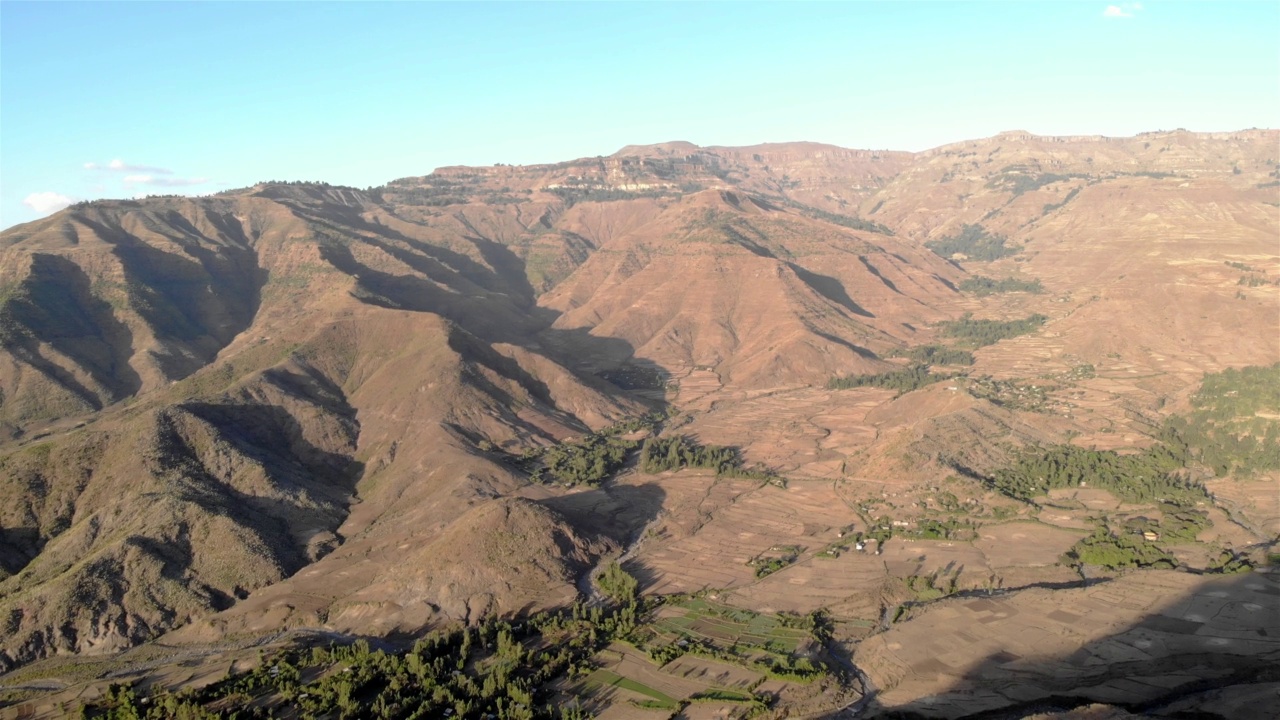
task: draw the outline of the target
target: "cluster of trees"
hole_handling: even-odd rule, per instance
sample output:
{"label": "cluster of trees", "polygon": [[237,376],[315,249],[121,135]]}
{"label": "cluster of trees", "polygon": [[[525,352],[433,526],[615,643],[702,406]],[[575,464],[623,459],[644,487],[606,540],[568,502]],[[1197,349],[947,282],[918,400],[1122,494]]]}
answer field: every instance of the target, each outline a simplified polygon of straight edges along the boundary
{"label": "cluster of trees", "polygon": [[1256,422],[1233,425],[1192,424],[1182,425],[1182,418],[1175,418],[1170,421],[1170,427],[1181,431],[1195,459],[1212,470],[1217,477],[1232,475],[1246,477],[1264,471],[1280,469],[1280,423],[1261,418]]}
{"label": "cluster of trees", "polygon": [[1054,183],[1061,182],[1075,178],[1082,179],[1087,179],[1089,175],[1081,174],[1029,173],[1022,172],[1015,169],[1010,169],[1001,175],[994,178],[986,184],[989,189],[1004,189],[1011,192],[1016,197]]}
{"label": "cluster of trees", "polygon": [[1062,558],[1063,563],[1071,566],[1091,565],[1102,566],[1112,570],[1134,567],[1173,568],[1178,565],[1177,560],[1171,555],[1138,535],[1132,534],[1114,534],[1100,526],[1093,534],[1077,542]]}
{"label": "cluster of trees", "polygon": [[537,482],[547,478],[571,486],[581,485],[596,486],[617,471],[625,462],[628,453],[636,447],[639,443],[614,435],[599,433],[591,433],[578,442],[563,443],[543,449],[540,456],[543,466],[532,473],[532,478]]}
{"label": "cluster of trees", "polygon": [[1062,200],[1056,203],[1048,203],[1043,206],[1042,215],[1046,215],[1064,206],[1079,194],[1081,188],[1077,187],[1072,189]]}
{"label": "cluster of trees", "polygon": [[926,242],[925,246],[942,257],[949,258],[957,254],[963,254],[968,260],[991,261],[1014,255],[1021,251],[1021,246],[1008,245],[1006,236],[990,234],[979,224],[965,224],[958,234],[941,238],[937,240]]}
{"label": "cluster of trees", "polygon": [[890,236],[894,236],[894,231],[885,225],[857,217],[834,213],[808,206],[796,204],[795,206],[809,217],[830,223],[857,230],[877,233]]}
{"label": "cluster of trees", "polygon": [[1246,476],[1261,472],[1280,469],[1280,412],[1280,363],[1269,366],[1258,366],[1226,370],[1220,373],[1205,375],[1200,391],[1192,398],[1192,410],[1189,416],[1174,416],[1166,422],[1165,435],[1176,435],[1187,448],[1190,458],[1210,468],[1218,476],[1237,475]]}
{"label": "cluster of trees", "polygon": [[973,276],[962,281],[958,286],[961,291],[973,293],[978,296],[985,296],[998,293],[1027,292],[1035,294],[1043,293],[1043,287],[1039,279],[1035,279],[1028,281],[1010,277],[1002,279],[995,279],[983,276]]}
{"label": "cluster of trees", "polygon": [[762,578],[775,572],[787,566],[792,563],[786,558],[766,558],[755,564],[755,577]]}
{"label": "cluster of trees", "polygon": [[632,633],[645,608],[634,601],[619,606],[588,609],[579,604],[570,610],[540,613],[518,623],[489,619],[477,627],[427,633],[408,652],[392,653],[372,649],[364,640],[350,645],[289,650],[264,659],[254,670],[233,674],[208,686],[172,695],[161,692],[149,697],[128,686],[114,686],[101,699],[82,707],[82,717],[134,720],[161,718],[267,717],[424,719],[449,717],[464,720],[574,720],[583,716],[578,709],[555,707],[546,684],[558,677],[590,672],[590,657],[614,639]]}
{"label": "cluster of trees", "polygon": [[904,349],[896,349],[889,353],[889,357],[905,357],[922,364],[945,365],[958,365],[969,366],[974,364],[975,360],[974,356],[970,351],[933,344]]}
{"label": "cluster of trees", "polygon": [[336,189],[358,191],[358,188],[342,185],[334,185],[324,181],[315,181],[295,180],[289,181],[267,180],[265,181],[259,181],[256,185],[274,185],[297,186],[311,186]]}
{"label": "cluster of trees", "polygon": [[652,647],[647,650],[648,656],[655,664],[664,665],[686,654],[706,657],[746,667],[762,673],[769,678],[802,682],[811,681],[825,674],[828,670],[820,663],[805,657],[800,657],[784,652],[778,652],[776,647],[763,654],[753,653],[741,644],[722,647],[704,638],[686,636],[673,643]]}
{"label": "cluster of trees", "polygon": [[730,474],[742,469],[743,462],[737,449],[729,446],[702,445],[684,436],[677,435],[665,438],[650,438],[645,441],[641,453],[641,466],[644,472],[653,474],[684,468],[704,468],[713,469],[720,474]]}
{"label": "cluster of trees", "polygon": [[918,519],[914,528],[903,534],[922,539],[952,539],[967,540],[975,538],[978,525],[975,521],[964,518],[946,517],[940,519],[927,517]]}
{"label": "cluster of trees", "polygon": [[911,575],[906,578],[907,589],[911,591],[917,601],[926,602],[950,595],[955,594],[957,588],[959,573],[949,574],[940,569],[931,575]]}
{"label": "cluster of trees", "polygon": [[1192,398],[1193,412],[1188,416],[1172,416],[1164,425],[1157,444],[1141,452],[1122,455],[1116,452],[1090,450],[1070,445],[1039,447],[1024,451],[1011,466],[997,470],[987,481],[1005,495],[1025,501],[1054,489],[1084,485],[1108,490],[1122,499],[1135,502],[1163,502],[1164,521],[1158,524],[1161,535],[1173,539],[1193,539],[1209,520],[1203,513],[1189,508],[1209,497],[1203,485],[1188,478],[1185,468],[1197,462],[1207,466],[1220,476],[1280,469],[1280,422],[1271,417],[1280,413],[1280,365],[1231,369],[1206,376],[1198,393]]}
{"label": "cluster of trees", "polygon": [[685,190],[683,185],[680,189],[655,189],[639,191],[633,191],[617,189],[562,186],[548,190],[565,202],[568,207],[580,202],[609,202],[647,198],[667,197],[681,194],[683,192],[692,192],[702,188],[698,184],[688,184],[689,190]]}
{"label": "cluster of trees", "polygon": [[1250,572],[1255,568],[1252,563],[1246,556],[1240,555],[1229,549],[1224,549],[1219,554],[1209,565],[1206,569],[1209,572],[1223,574],[1232,574]]}
{"label": "cluster of trees", "polygon": [[881,549],[894,535],[893,522],[892,518],[888,516],[880,516],[868,523],[868,530],[864,537],[869,541],[874,539],[877,543],[877,550]]}
{"label": "cluster of trees", "polygon": [[949,379],[955,376],[931,373],[928,364],[914,364],[908,368],[878,374],[832,377],[827,384],[828,389],[848,389],[860,387],[879,387],[899,391],[899,395],[918,389],[927,385]]}
{"label": "cluster of trees", "polygon": [[973,397],[987,400],[1002,407],[1038,412],[1048,412],[1051,407],[1048,391],[1050,386],[1043,384],[1034,384],[1022,383],[1016,380],[999,380],[986,375],[972,379],[967,389]]}
{"label": "cluster of trees", "polygon": [[1260,287],[1266,285],[1276,285],[1280,284],[1280,279],[1271,280],[1264,276],[1260,275],[1242,275],[1237,282],[1237,286],[1245,286],[1251,288]]}
{"label": "cluster of trees", "polygon": [[1156,532],[1164,542],[1194,542],[1201,531],[1213,525],[1206,511],[1197,510],[1167,503],[1161,503],[1163,518],[1159,520],[1143,517],[1135,517],[1125,521],[1124,528],[1132,533],[1141,534],[1146,531]]}
{"label": "cluster of trees", "polygon": [[755,568],[755,576],[759,578],[764,577],[795,563],[803,549],[798,546],[791,545],[773,548],[769,554],[763,554],[748,561],[748,565]]}
{"label": "cluster of trees", "polygon": [[644,430],[654,433],[664,418],[660,413],[651,414],[618,423],[588,435],[575,442],[566,442],[551,446],[526,450],[520,459],[521,464],[531,471],[531,477],[535,482],[550,480],[572,486],[580,485],[597,486],[622,467],[631,451],[640,445],[639,441],[627,439],[623,435]]}
{"label": "cluster of trees", "polygon": [[1000,321],[984,319],[973,319],[969,313],[958,320],[939,323],[939,327],[945,337],[955,338],[968,345],[976,348],[994,344],[1001,340],[1032,333],[1044,324],[1048,318],[1041,314],[1034,314],[1025,318],[1009,321]]}
{"label": "cluster of trees", "polygon": [[1085,485],[1106,490],[1125,500],[1136,502],[1163,501],[1179,506],[1190,506],[1208,498],[1203,486],[1181,476],[1177,471],[1185,467],[1186,449],[1173,437],[1167,437],[1166,441],[1138,453],[1122,455],[1112,451],[1096,451],[1069,445],[1058,445],[1034,448],[1022,453],[1011,466],[997,470],[989,480],[994,489],[1010,497],[1024,501],[1045,494],[1052,489]]}
{"label": "cluster of trees", "polygon": [[469,202],[474,193],[474,188],[468,184],[443,178],[431,177],[421,184],[410,184],[418,181],[407,179],[393,182],[381,189],[380,195],[393,194],[396,202],[405,205],[439,207]]}
{"label": "cluster of trees", "polygon": [[1209,419],[1218,421],[1265,412],[1275,413],[1280,411],[1280,362],[1269,366],[1254,366],[1237,369],[1230,368],[1219,373],[1206,374],[1202,381],[1201,389],[1193,396],[1192,402],[1197,414],[1203,414]]}
{"label": "cluster of trees", "polygon": [[411,178],[394,181],[382,187],[371,189],[370,193],[380,200],[389,195],[398,203],[417,206],[440,207],[479,200],[490,204],[512,204],[526,201],[532,190],[514,191],[509,187],[494,189],[482,189],[470,183],[436,176],[430,176],[421,179]]}
{"label": "cluster of trees", "polygon": [[623,569],[620,564],[615,561],[609,563],[604,570],[596,579],[596,583],[602,593],[621,605],[633,604],[638,598],[639,585],[637,580]]}

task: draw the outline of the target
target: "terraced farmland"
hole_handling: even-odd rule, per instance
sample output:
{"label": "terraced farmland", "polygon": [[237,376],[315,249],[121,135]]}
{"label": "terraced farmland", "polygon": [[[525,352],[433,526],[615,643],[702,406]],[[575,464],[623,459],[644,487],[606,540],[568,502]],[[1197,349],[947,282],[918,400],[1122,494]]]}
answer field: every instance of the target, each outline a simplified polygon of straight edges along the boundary
{"label": "terraced farmland", "polygon": [[597,668],[581,680],[562,683],[560,692],[582,698],[598,718],[639,717],[642,711],[683,709],[694,717],[745,718],[784,697],[788,707],[808,707],[828,712],[849,702],[848,691],[830,675],[821,657],[825,652],[810,619],[795,615],[785,616],[748,611],[702,597],[687,597],[661,606],[652,619],[631,633],[626,642],[615,642],[596,654],[591,662]]}

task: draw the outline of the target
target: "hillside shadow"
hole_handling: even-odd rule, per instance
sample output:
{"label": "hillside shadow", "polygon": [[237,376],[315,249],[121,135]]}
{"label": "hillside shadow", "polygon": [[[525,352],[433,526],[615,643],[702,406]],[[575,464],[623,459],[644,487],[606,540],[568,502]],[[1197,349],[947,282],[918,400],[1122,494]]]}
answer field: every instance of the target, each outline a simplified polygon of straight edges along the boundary
{"label": "hillside shadow", "polygon": [[[632,558],[623,565],[626,572],[636,579],[640,593],[650,592],[656,585],[660,578],[658,572],[642,561]],[[689,588],[688,592],[697,592],[714,589],[708,583],[699,588]]]}
{"label": "hillside shadow", "polygon": [[845,287],[838,279],[810,271],[793,263],[786,263],[805,284],[821,296],[847,310],[855,315],[868,318],[875,318],[874,314],[860,306],[849,296]]}
{"label": "hillside shadow", "polygon": [[[141,386],[141,379],[128,362],[133,352],[133,334],[125,324],[116,319],[112,307],[94,294],[90,277],[71,260],[56,255],[32,253],[29,275],[20,284],[21,291],[7,305],[5,313],[27,331],[2,334],[5,349],[53,380],[97,410],[107,401],[113,401],[135,393]],[[39,348],[42,342],[81,365],[92,379],[111,394],[105,399],[81,382],[68,371],[43,356]]]}
{"label": "hillside shadow", "polygon": [[[296,215],[305,220],[325,225],[337,225],[337,230],[346,233],[354,230],[363,234],[357,236],[360,241],[373,244],[412,268],[432,277],[426,268],[431,267],[437,273],[447,273],[491,293],[508,295],[514,286],[522,306],[532,306],[535,300],[534,294],[524,278],[523,265],[514,255],[507,257],[494,253],[493,246],[504,247],[483,238],[466,237],[480,252],[482,257],[493,266],[492,270],[467,255],[436,244],[416,239],[385,225],[372,222],[363,217],[361,208],[348,205],[325,204],[318,206],[304,206],[288,203]],[[503,271],[511,267],[511,258],[519,264],[519,273],[514,274]],[[521,287],[521,279],[528,292]],[[474,231],[467,222],[467,229]]]}
{"label": "hillside shadow", "polygon": [[497,276],[503,280],[506,287],[518,297],[522,299],[525,306],[532,307],[536,302],[536,293],[529,281],[525,269],[525,263],[505,245],[486,238],[469,236],[465,239],[472,243]]}
{"label": "hillside shadow", "polygon": [[[1124,629],[1088,643],[1067,655],[1040,657],[1021,655],[1015,637],[968,669],[948,689],[899,705],[887,705],[875,690],[852,711],[833,713],[830,718],[861,718],[994,720],[1076,708],[1096,703],[1113,705],[1132,713],[1219,720],[1248,720],[1274,717],[1276,691],[1280,691],[1280,575],[1257,572],[1231,576],[1216,576],[1207,584],[1167,602]],[[999,616],[1001,595],[951,603],[960,616],[947,625],[977,630],[988,642],[1000,627],[990,620]],[[944,652],[964,634],[944,627],[937,636],[938,653],[910,666],[909,672],[926,677],[932,673],[952,674]],[[1060,606],[1046,613],[1046,620],[1066,628],[1081,622],[1088,611],[1074,606]]]}
{"label": "hillside shadow", "polygon": [[[335,533],[349,514],[357,483],[364,470],[364,464],[345,454],[327,451],[308,441],[297,418],[283,407],[259,403],[188,403],[177,406],[217,429],[217,439],[261,469],[261,475],[251,472],[223,477],[214,474],[188,440],[176,434],[173,439],[186,449],[184,453],[197,461],[192,467],[192,478],[202,480],[186,498],[212,514],[223,515],[244,526],[261,529],[273,537],[271,550],[289,575],[333,549],[337,544],[313,547],[310,542],[320,530]],[[353,410],[348,407],[329,409],[347,417],[353,439],[359,433]],[[235,455],[221,455],[222,475],[234,472]]]}
{"label": "hillside shadow", "polygon": [[[656,365],[635,359],[633,346],[624,339],[592,335],[589,328],[560,329],[551,327],[560,313],[547,308],[523,307],[508,294],[491,292],[467,277],[467,285],[460,287],[446,283],[463,278],[457,274],[447,274],[424,257],[407,257],[403,248],[387,250],[393,257],[406,257],[408,266],[428,276],[395,275],[373,268],[359,260],[347,245],[333,243],[320,246],[321,258],[357,280],[356,297],[363,302],[384,308],[438,314],[485,343],[505,343],[546,355],[577,374],[592,376],[601,384],[607,383],[616,391],[633,389],[610,382],[609,372],[627,365],[645,368],[654,378],[646,388],[663,388],[669,378],[667,372]],[[487,358],[485,364],[521,382],[538,397],[549,402],[551,395],[544,383],[535,379],[509,359],[498,359],[491,349],[467,359]],[[369,243],[381,249],[389,249],[388,245],[375,240]]]}
{"label": "hillside shadow", "polygon": [[638,535],[661,513],[666,496],[665,492],[656,482],[639,485],[624,485],[608,482],[600,487],[537,501],[542,505],[564,517],[576,528],[587,533],[608,538],[625,547],[638,539]]}
{"label": "hillside shadow", "polygon": [[247,244],[213,244],[183,217],[173,211],[165,217],[166,221],[181,220],[175,226],[184,236],[165,238],[179,246],[181,252],[165,251],[140,240],[119,229],[85,218],[80,220],[112,247],[112,252],[120,262],[124,278],[123,290],[131,309],[144,319],[161,340],[182,342],[185,352],[155,356],[172,378],[179,379],[202,367],[254,321],[268,275],[258,264],[257,253]]}
{"label": "hillside shadow", "polygon": [[16,574],[28,565],[42,550],[46,542],[42,535],[39,527],[33,526],[13,526],[11,527],[0,527],[0,570],[10,575]]}
{"label": "hillside shadow", "polygon": [[[434,313],[460,325],[468,331],[492,342],[508,342],[517,344],[535,330],[530,318],[506,296],[476,287],[449,286],[445,277],[433,282],[430,273],[420,270],[427,278],[411,275],[394,275],[371,267],[357,259],[347,245],[325,244],[320,247],[321,258],[357,280],[356,297],[366,303],[391,309]],[[425,269],[422,260],[415,260],[416,265]],[[373,241],[375,247],[384,247]]]}
{"label": "hillside shadow", "polygon": [[[546,355],[580,376],[585,382],[614,390],[633,391],[638,398],[653,405],[669,378],[667,372],[654,364],[634,357],[635,348],[623,339],[592,335],[589,328],[560,329],[551,327],[562,313],[537,305],[537,292],[529,282],[524,261],[507,246],[488,237],[459,212],[452,217],[462,226],[461,238],[474,246],[484,262],[439,244],[422,240],[365,218],[366,206],[327,201],[322,193],[308,193],[309,200],[280,199],[297,217],[346,236],[346,240],[335,238],[320,244],[321,258],[357,280],[356,299],[379,307],[439,314],[485,342],[510,344]],[[371,245],[420,275],[395,274],[372,267],[351,250],[357,243]],[[633,374],[637,367],[658,378],[639,388],[612,381]]]}
{"label": "hillside shadow", "polygon": [[866,270],[874,276],[891,291],[899,295],[903,294],[896,286],[893,282],[884,277],[877,267],[871,264],[865,255],[859,255],[858,260],[862,263]]}

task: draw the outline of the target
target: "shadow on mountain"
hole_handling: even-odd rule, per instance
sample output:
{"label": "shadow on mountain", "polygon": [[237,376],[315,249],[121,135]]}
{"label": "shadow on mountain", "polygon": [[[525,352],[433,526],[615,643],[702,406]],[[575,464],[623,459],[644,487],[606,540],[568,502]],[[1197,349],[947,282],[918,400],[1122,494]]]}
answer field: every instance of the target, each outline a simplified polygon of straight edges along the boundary
{"label": "shadow on mountain", "polygon": [[848,341],[833,335],[819,331],[815,329],[810,329],[814,334],[834,344],[842,346],[862,357],[869,360],[881,360],[880,357],[870,350],[856,345]]}
{"label": "shadow on mountain", "polygon": [[793,263],[787,263],[788,267],[793,270],[800,279],[813,290],[825,298],[856,315],[869,318],[875,318],[874,314],[859,306],[848,294],[843,284],[835,278],[815,273]]}
{"label": "shadow on mountain", "polygon": [[[355,293],[360,300],[373,305],[393,309],[436,313],[488,341],[520,344],[534,329],[529,317],[516,306],[508,296],[491,292],[469,282],[460,287],[448,283],[450,279],[427,267],[425,258],[413,261],[427,277],[408,275],[395,275],[375,269],[359,261],[347,245],[325,244],[320,247],[321,257],[341,271],[357,279],[358,283]],[[386,247],[373,241],[376,247]]]}
{"label": "shadow on mountain", "polygon": [[20,571],[33,559],[38,555],[45,542],[38,527],[0,527],[0,571],[12,575]]}
{"label": "shadow on mountain", "polygon": [[576,528],[584,532],[606,537],[623,546],[634,542],[640,532],[660,514],[666,494],[657,483],[648,483],[641,485],[620,485],[609,483],[597,488],[539,501],[539,503],[563,516]]}
{"label": "shadow on mountain", "polygon": [[[1001,720],[1098,704],[1110,704],[1130,712],[1180,718],[1236,720],[1271,717],[1280,687],[1280,576],[1259,572],[1220,577],[1164,604],[1124,630],[1088,643],[1065,656],[1022,657],[1006,649],[989,654],[962,675],[951,688],[901,705],[887,706],[874,691],[856,714],[836,713],[831,718],[859,718]],[[912,665],[909,671],[917,676],[948,672],[944,659],[954,632],[944,630],[938,635],[938,655]],[[1081,610],[1061,605],[1047,613],[1047,618],[1068,625],[1081,621]],[[992,599],[975,599],[956,603],[954,607],[984,613]],[[990,625],[974,625],[988,637],[997,629]]]}
{"label": "shadow on mountain", "polygon": [[870,263],[866,256],[859,255],[858,259],[868,271],[890,290],[898,294],[903,294],[896,286],[893,282],[884,277],[878,269]]}
{"label": "shadow on mountain", "polygon": [[[369,243],[386,251],[394,257],[405,258],[405,264],[428,276],[395,275],[372,268],[357,259],[349,247],[339,244],[325,244],[320,247],[321,257],[341,271],[357,279],[356,297],[366,303],[385,308],[438,314],[486,343],[504,343],[547,354],[565,367],[606,379],[607,372],[628,364],[646,368],[657,377],[648,384],[655,389],[665,386],[667,374],[655,365],[633,360],[634,349],[626,340],[592,335],[588,328],[558,329],[550,327],[559,313],[549,309],[536,307],[522,308],[508,294],[491,292],[471,279],[452,274],[424,256],[409,257],[406,250],[373,240]],[[477,357],[488,358],[487,364],[518,380],[543,400],[551,397],[543,382],[536,380],[512,361],[496,359],[497,353],[488,350]]]}
{"label": "shadow on mountain", "polygon": [[[642,561],[637,559],[630,559],[624,565],[624,569],[637,580],[638,586],[641,593],[650,592],[655,586],[660,578],[658,573],[655,569],[651,568]],[[695,593],[706,590],[716,590],[708,583],[699,588],[690,587],[682,590],[686,592]]]}
{"label": "shadow on mountain", "polygon": [[[174,448],[198,461],[199,465],[187,465],[202,482],[194,483],[184,498],[210,513],[226,516],[247,527],[256,528],[273,535],[272,549],[280,566],[290,575],[334,548],[338,539],[336,535],[315,545],[320,532],[335,532],[349,513],[356,486],[365,466],[348,455],[325,450],[308,441],[298,420],[283,407],[263,404],[186,403],[176,406],[216,429],[218,442],[225,443],[233,453],[203,458],[190,439],[173,436]],[[327,408],[331,412],[347,415],[349,439],[353,446],[359,431],[351,407]],[[253,473],[246,459],[262,470],[260,476]]]}
{"label": "shadow on mountain", "polygon": [[[482,238],[467,237],[466,239],[476,245],[483,258],[493,266],[492,270],[468,256],[445,247],[413,238],[385,225],[371,222],[362,216],[360,207],[327,203],[317,206],[286,202],[294,214],[306,221],[331,228],[342,235],[349,235],[355,230],[358,241],[379,247],[407,265],[435,280],[452,286],[456,282],[441,278],[437,274],[444,272],[473,284],[490,293],[508,295],[514,286],[522,306],[533,306],[534,296],[523,273],[523,264],[513,255],[509,258],[496,254],[492,246],[505,247]],[[519,264],[519,273],[512,273],[512,260]],[[521,285],[529,290],[525,293]]]}
{"label": "shadow on mountain", "polygon": [[513,293],[522,300],[525,306],[532,307],[536,302],[536,292],[529,282],[525,269],[525,262],[517,256],[505,245],[485,238],[468,236],[465,239],[474,244],[486,262],[492,267],[495,274],[503,283],[508,292]]}
{"label": "shadow on mountain", "polygon": [[[132,354],[133,335],[127,326],[115,318],[111,305],[93,294],[89,276],[72,261],[57,255],[32,253],[30,274],[21,282],[20,293],[5,305],[0,319],[24,328],[27,332],[0,332],[5,348],[75,394],[95,409],[100,409],[103,403],[133,394],[141,387],[141,379],[127,362]],[[69,372],[43,356],[37,346],[46,343],[60,353],[77,361],[97,383],[110,391],[111,397],[101,398],[91,389],[86,387]]]}
{"label": "shadow on mountain", "polygon": [[[322,450],[306,440],[300,422],[283,407],[256,403],[230,403],[224,404],[187,402],[177,406],[217,428],[220,433],[219,439],[228,443],[243,455],[262,463],[265,468],[294,485],[313,488],[332,486],[344,494],[354,488],[354,479],[359,476],[360,463],[343,454]],[[344,413],[354,426],[354,411],[348,407],[335,410]],[[353,442],[359,430],[353,426],[349,431]],[[336,408],[325,408],[331,412]]]}
{"label": "shadow on mountain", "polygon": [[[176,229],[192,237],[167,238],[180,247],[181,252],[166,251],[152,246],[119,229],[83,217],[78,219],[112,247],[112,252],[119,259],[124,278],[124,290],[131,308],[141,316],[160,340],[181,342],[186,352],[155,356],[171,379],[180,379],[211,362],[220,350],[251,324],[259,308],[267,273],[259,267],[256,251],[247,244],[224,244],[214,249],[197,229],[177,213],[168,213],[183,220]],[[149,228],[162,235],[162,227]],[[244,239],[243,232],[231,235]]]}

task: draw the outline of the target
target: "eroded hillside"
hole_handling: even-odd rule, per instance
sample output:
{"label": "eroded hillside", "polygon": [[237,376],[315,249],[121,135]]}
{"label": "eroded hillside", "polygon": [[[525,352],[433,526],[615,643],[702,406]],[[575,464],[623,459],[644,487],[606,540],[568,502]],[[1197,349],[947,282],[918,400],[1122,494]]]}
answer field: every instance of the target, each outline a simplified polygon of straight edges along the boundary
{"label": "eroded hillside", "polygon": [[[1167,417],[1192,410],[1203,374],[1280,362],[1280,214],[1276,132],[1249,131],[1215,136],[1172,131],[1129,138],[1043,138],[1016,132],[917,154],[850,150],[806,143],[718,149],[671,143],[553,165],[449,168],[364,191],[316,184],[268,183],[211,197],[92,202],[7,231],[0,242],[0,621],[0,668],[59,675],[57,658],[108,657],[158,637],[216,659],[240,638],[265,638],[286,629],[390,637],[565,607],[591,588],[592,568],[618,554],[645,595],[709,591],[745,612],[829,613],[837,646],[872,635],[894,609],[959,592],[1074,584],[1081,574],[1062,559],[1098,523],[1176,514],[1097,488],[1043,499],[1011,498],[990,480],[1035,449],[1059,445],[1131,453],[1161,442]],[[1214,474],[1192,447],[1180,472],[1213,488],[1202,533],[1175,553],[1184,567],[1206,569],[1225,547],[1258,557],[1276,537],[1275,470]],[[657,410],[662,420],[634,432],[626,458],[587,488],[532,481],[537,453]],[[647,434],[736,448],[741,464],[646,472],[635,456]],[[785,691],[781,699],[814,712],[847,696]]]}

